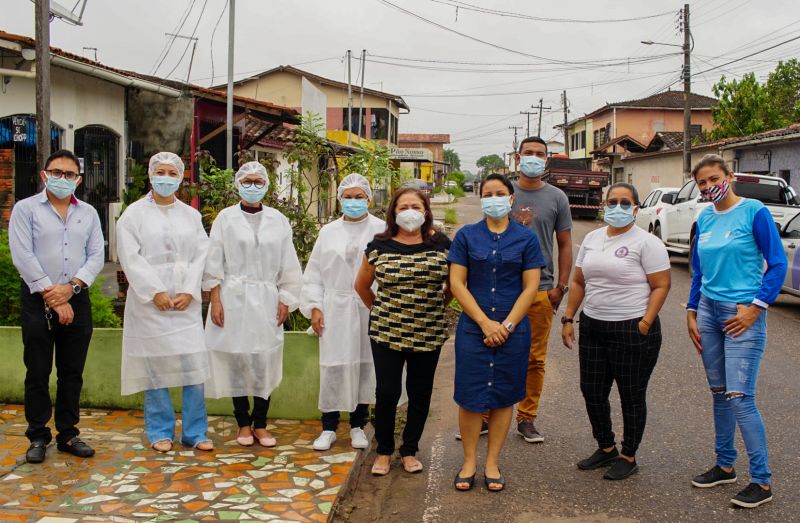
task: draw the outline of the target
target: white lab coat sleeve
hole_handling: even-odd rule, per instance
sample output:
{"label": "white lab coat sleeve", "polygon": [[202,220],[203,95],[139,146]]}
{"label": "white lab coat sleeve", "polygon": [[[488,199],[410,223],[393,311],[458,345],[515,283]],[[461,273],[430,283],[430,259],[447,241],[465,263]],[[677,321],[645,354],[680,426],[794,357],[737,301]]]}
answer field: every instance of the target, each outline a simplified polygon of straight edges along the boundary
{"label": "white lab coat sleeve", "polygon": [[322,232],[317,240],[310,256],[303,275],[303,280],[300,304],[300,312],[307,318],[311,318],[313,309],[322,309],[324,290],[320,261],[322,249],[322,245],[325,240]]}
{"label": "white lab coat sleeve", "polygon": [[130,289],[141,303],[151,303],[156,294],[167,291],[167,287],[160,279],[154,269],[141,254],[141,241],[136,221],[147,217],[138,216],[136,209],[131,206],[120,218],[117,225],[117,252],[119,261],[128,281]]}
{"label": "white lab coat sleeve", "polygon": [[302,269],[293,244],[291,227],[288,221],[284,219],[284,238],[282,244],[282,256],[280,269],[276,283],[279,293],[279,301],[288,306],[290,311],[296,310],[300,305],[300,298],[302,286],[302,280],[303,276]]}
{"label": "white lab coat sleeve", "polygon": [[209,247],[204,272],[202,288],[204,291],[208,291],[220,285],[224,279],[224,246],[223,239],[224,217],[218,217],[212,225],[209,242]]}
{"label": "white lab coat sleeve", "polygon": [[200,214],[192,209],[193,213],[195,231],[196,245],[193,258],[189,262],[189,267],[187,272],[181,285],[176,285],[176,294],[182,293],[189,294],[198,302],[202,302],[201,287],[209,249],[209,238],[202,224]]}

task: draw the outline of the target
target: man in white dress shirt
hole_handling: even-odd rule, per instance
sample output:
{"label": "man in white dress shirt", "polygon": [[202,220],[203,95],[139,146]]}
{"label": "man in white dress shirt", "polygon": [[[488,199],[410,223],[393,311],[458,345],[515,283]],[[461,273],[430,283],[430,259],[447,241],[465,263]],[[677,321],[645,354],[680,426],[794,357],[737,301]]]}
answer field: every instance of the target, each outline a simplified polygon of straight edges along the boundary
{"label": "man in white dress shirt", "polygon": [[40,463],[45,460],[46,448],[53,438],[48,423],[52,415],[52,405],[49,392],[49,381],[54,355],[58,380],[55,407],[56,442],[58,450],[82,457],[91,457],[95,451],[78,437],[79,399],[83,381],[82,376],[92,332],[91,307],[87,290],[104,266],[104,240],[98,215],[92,206],[76,198],[73,193],[81,182],[79,160],[71,151],[61,150],[50,155],[40,176],[45,188],[42,192],[18,202],[12,210],[9,227],[9,242],[13,262],[21,276],[20,312],[26,370],[24,407],[28,427],[25,433],[31,443],[26,455],[28,463]]}

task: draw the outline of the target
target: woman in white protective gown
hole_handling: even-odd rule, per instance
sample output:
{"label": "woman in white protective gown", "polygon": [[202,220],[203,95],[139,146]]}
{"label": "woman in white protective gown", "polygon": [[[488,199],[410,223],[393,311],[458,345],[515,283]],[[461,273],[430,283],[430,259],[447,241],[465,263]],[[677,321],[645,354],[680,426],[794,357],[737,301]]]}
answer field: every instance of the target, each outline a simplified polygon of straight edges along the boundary
{"label": "woman in white protective gown", "polygon": [[[206,342],[209,352],[211,375],[206,385],[206,395],[213,398],[232,397],[238,427],[237,442],[244,446],[252,446],[256,440],[261,446],[270,447],[276,446],[276,439],[266,430],[270,395],[282,380],[284,335],[283,326],[290,311],[298,309],[302,279],[302,271],[292,241],[292,230],[288,219],[278,211],[261,203],[269,184],[266,168],[257,161],[243,164],[236,173],[234,182],[241,198],[240,203],[222,210],[212,225],[210,236],[211,243],[203,286],[212,293],[208,319],[206,323]],[[249,396],[253,396],[253,407],[250,411]]]}
{"label": "woman in white protective gown", "polygon": [[350,174],[338,186],[338,196],[344,216],[322,227],[304,273],[301,312],[312,321],[312,330],[319,336],[320,374],[319,408],[322,412],[323,431],[313,444],[314,450],[328,450],[336,439],[336,432],[341,411],[350,412],[351,446],[358,449],[369,447],[363,430],[368,414],[368,405],[375,402],[375,374],[368,331],[369,312],[352,287],[367,244],[387,227],[384,221],[367,213],[372,194],[368,180],[358,174]]}
{"label": "woman in white protective gown", "polygon": [[152,191],[128,207],[117,222],[117,250],[120,263],[129,283],[124,318],[121,390],[123,395],[144,391],[144,413],[146,433],[152,447],[161,452],[171,451],[175,428],[175,414],[169,392],[169,387],[182,387],[182,444],[206,451],[213,450],[213,445],[207,436],[207,422],[203,385],[209,375],[208,361],[203,332],[201,305],[201,284],[208,248],[208,237],[203,227],[199,212],[176,198],[175,194],[183,178],[184,164],[176,154],[161,151],[149,160],[149,174]]}

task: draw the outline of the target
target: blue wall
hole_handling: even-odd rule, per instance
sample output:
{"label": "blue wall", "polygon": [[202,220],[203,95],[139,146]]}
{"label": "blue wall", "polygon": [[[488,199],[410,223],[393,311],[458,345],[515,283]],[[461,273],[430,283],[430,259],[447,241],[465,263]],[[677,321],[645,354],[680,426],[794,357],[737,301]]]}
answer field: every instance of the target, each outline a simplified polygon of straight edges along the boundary
{"label": "blue wall", "polygon": [[[790,185],[800,194],[800,140],[791,142],[767,144],[751,147],[746,147],[739,149],[735,149],[735,156],[738,160],[738,172],[744,172],[768,171],[773,175],[778,176],[781,170],[788,170],[790,174]],[[771,163],[769,157],[767,152],[771,152]]]}

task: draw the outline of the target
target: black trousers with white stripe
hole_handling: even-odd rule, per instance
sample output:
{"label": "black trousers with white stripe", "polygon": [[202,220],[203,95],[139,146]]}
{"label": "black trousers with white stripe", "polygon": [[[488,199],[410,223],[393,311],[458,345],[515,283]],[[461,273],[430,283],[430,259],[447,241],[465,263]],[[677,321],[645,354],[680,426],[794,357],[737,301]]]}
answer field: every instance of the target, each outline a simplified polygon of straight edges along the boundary
{"label": "black trousers with white stripe", "polygon": [[599,447],[605,449],[615,445],[615,435],[612,429],[609,395],[613,382],[617,383],[623,415],[624,429],[622,447],[622,453],[633,458],[638,448],[645,429],[647,413],[646,398],[648,382],[657,361],[662,340],[660,319],[655,320],[647,336],[642,335],[638,329],[639,318],[623,321],[604,321],[593,319],[582,313],[580,317],[579,338],[580,384],[595,439]]}

